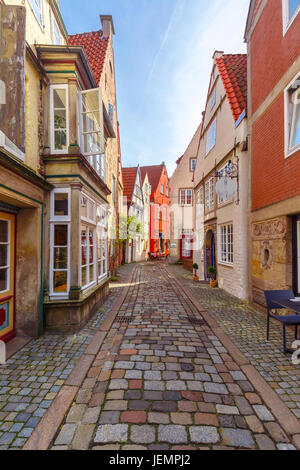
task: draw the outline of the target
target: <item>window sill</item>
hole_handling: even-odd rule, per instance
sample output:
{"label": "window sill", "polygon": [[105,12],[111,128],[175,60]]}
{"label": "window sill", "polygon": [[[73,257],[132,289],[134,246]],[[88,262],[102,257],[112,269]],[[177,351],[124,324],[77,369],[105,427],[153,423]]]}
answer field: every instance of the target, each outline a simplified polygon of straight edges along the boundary
{"label": "window sill", "polygon": [[298,152],[300,152],[300,145],[299,145],[293,149],[288,151],[288,152],[285,153],[285,159],[287,159],[293,155]]}
{"label": "window sill", "polygon": [[219,261],[218,260],[218,265],[226,267],[231,268],[233,269],[234,267],[234,263],[230,263]]}

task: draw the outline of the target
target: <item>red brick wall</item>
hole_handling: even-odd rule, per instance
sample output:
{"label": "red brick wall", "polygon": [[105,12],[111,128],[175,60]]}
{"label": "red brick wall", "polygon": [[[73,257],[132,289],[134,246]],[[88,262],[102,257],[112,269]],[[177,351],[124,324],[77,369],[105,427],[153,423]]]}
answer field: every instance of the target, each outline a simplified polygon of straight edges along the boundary
{"label": "red brick wall", "polygon": [[300,151],[296,152],[286,159],[284,157],[284,94],[282,93],[276,100],[253,126],[253,159],[252,182],[253,193],[252,199],[253,211],[271,204],[288,198],[300,193]]}
{"label": "red brick wall", "polygon": [[293,23],[290,27],[285,36],[283,36],[282,5],[282,0],[268,0],[267,4],[251,37],[251,42],[252,52],[251,51],[252,94],[253,114],[278,82],[286,71],[300,54],[300,15],[298,15]]}

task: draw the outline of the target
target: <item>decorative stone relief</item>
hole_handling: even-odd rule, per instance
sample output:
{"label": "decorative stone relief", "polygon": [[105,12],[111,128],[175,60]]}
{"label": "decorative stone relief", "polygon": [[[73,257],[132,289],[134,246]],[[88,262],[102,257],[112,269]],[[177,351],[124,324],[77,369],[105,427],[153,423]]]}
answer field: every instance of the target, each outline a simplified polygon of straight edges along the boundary
{"label": "decorative stone relief", "polygon": [[271,240],[269,239],[283,238],[287,235],[287,222],[285,218],[279,218],[264,222],[253,224],[253,230],[252,234],[254,239],[266,239]]}

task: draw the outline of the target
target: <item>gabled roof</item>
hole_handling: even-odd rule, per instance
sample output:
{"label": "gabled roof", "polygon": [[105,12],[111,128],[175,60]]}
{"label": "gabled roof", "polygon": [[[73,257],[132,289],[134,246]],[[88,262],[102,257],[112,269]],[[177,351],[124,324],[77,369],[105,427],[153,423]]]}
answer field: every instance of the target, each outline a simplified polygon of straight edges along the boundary
{"label": "gabled roof", "polygon": [[[140,169],[141,173],[142,183],[143,186],[147,173],[148,175],[147,170],[147,169],[142,167]],[[149,180],[149,175],[148,178]]]}
{"label": "gabled roof", "polygon": [[141,167],[142,180],[143,179],[144,181],[144,174],[148,173],[149,182],[150,182],[153,191],[155,192],[159,184],[162,173],[165,168],[165,167],[165,164],[150,166]]}
{"label": "gabled roof", "polygon": [[132,197],[138,169],[137,167],[132,167],[128,168],[122,168],[123,186],[124,190],[123,193],[124,197],[127,197],[127,203],[130,204]]}
{"label": "gabled roof", "polygon": [[247,112],[247,54],[223,54],[222,56],[216,59],[216,62],[221,76],[235,121],[237,121],[243,111]]}
{"label": "gabled roof", "polygon": [[103,37],[103,33],[100,29],[99,31],[85,33],[73,35],[68,36],[68,46],[81,46],[84,48],[96,80],[98,85],[99,85],[104,66],[107,50],[108,48],[109,38]]}

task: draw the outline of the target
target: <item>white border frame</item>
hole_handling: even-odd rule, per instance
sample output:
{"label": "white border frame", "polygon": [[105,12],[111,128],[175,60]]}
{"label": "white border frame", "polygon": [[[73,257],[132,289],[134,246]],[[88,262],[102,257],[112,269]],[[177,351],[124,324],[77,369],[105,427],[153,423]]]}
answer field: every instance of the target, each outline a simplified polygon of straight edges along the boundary
{"label": "white border frame", "polygon": [[[71,222],[71,189],[69,188],[56,188],[51,192],[50,201],[50,223],[61,222]],[[54,211],[54,206],[55,194],[68,194],[68,216],[55,216]]]}
{"label": "white border frame", "polygon": [[286,87],[284,90],[284,130],[285,146],[284,144],[285,150],[285,159],[289,158],[292,155],[300,150],[300,144],[290,150],[291,135],[291,131],[292,117],[294,116],[289,116],[290,111],[289,96],[289,90],[293,84],[297,79],[298,77],[300,81],[300,69],[299,71],[290,82]]}
{"label": "white border frame", "polygon": [[284,37],[290,27],[293,23],[300,11],[300,3],[294,14],[290,19],[289,16],[289,0],[282,0],[282,8],[283,28],[283,35]]}
{"label": "white border frame", "polygon": [[[234,252],[234,225],[233,221],[229,222],[226,222],[218,225],[218,229],[217,233],[218,237],[218,265],[221,265],[233,268],[234,266],[235,255]],[[222,237],[221,228],[230,226],[231,225],[232,225],[232,229],[233,243],[232,250],[233,262],[223,261],[221,258],[221,249]]]}
{"label": "white border frame", "polygon": [[[67,84],[51,84],[50,87],[50,145],[52,154],[68,154],[69,144],[69,135],[70,131],[69,126],[69,88]],[[66,150],[59,150],[55,149],[54,128],[54,100],[53,95],[55,89],[66,89],[66,129],[67,133],[66,138]]]}
{"label": "white border frame", "polygon": [[[50,223],[50,271],[49,288],[50,300],[56,299],[65,300],[69,299],[70,285],[70,274],[71,262],[70,257],[71,245],[70,247],[71,241],[71,236],[70,223],[61,221],[59,221]],[[68,266],[66,272],[67,270],[67,292],[63,293],[58,293],[54,292],[53,285],[54,260],[54,227],[57,225],[66,225],[68,228],[68,244],[67,248],[68,252]]]}

